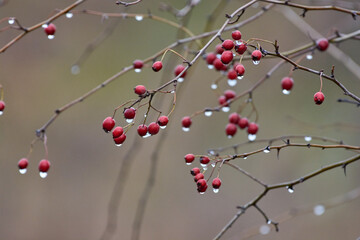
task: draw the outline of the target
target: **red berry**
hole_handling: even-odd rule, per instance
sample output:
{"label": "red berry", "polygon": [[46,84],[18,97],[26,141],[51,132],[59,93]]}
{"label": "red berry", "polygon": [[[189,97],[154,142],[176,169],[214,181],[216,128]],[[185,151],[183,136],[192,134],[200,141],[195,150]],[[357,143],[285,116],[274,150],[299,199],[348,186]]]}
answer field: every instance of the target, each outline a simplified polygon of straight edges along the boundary
{"label": "red berry", "polygon": [[216,55],[213,53],[208,53],[206,56],[206,62],[211,65],[212,65],[215,59],[216,59]]}
{"label": "red berry", "polygon": [[39,171],[42,172],[47,172],[49,170],[50,166],[50,162],[48,160],[44,159],[40,161],[38,167]]}
{"label": "red berry", "polygon": [[186,154],[184,158],[186,163],[192,163],[193,162],[195,158],[194,154]]}
{"label": "red berry", "polygon": [[281,81],[282,90],[283,89],[290,91],[292,89],[293,85],[294,82],[292,78],[288,77],[284,77]]}
{"label": "red berry", "polygon": [[238,76],[243,76],[245,72],[245,69],[243,65],[242,64],[238,64],[235,69],[236,72]]}
{"label": "red berry", "polygon": [[126,136],[124,133],[117,138],[115,138],[113,139],[116,145],[120,145],[124,143],[123,142],[126,140]]}
{"label": "red berry", "polygon": [[199,179],[196,183],[199,189],[200,188],[204,188],[207,184],[206,180],[204,179]]}
{"label": "red berry", "polygon": [[157,72],[161,70],[162,68],[162,62],[161,61],[157,61],[153,63],[152,68],[155,72]]}
{"label": "red berry", "polygon": [[125,119],[134,119],[136,113],[135,109],[131,107],[132,108],[129,108],[125,109],[124,114]]}
{"label": "red berry", "polygon": [[257,50],[254,50],[251,55],[252,56],[252,60],[255,61],[260,61],[260,60],[262,56],[262,55],[261,51]]}
{"label": "red berry", "polygon": [[56,31],[56,26],[52,23],[51,23],[45,28],[44,29],[45,33],[48,35],[54,35]]}
{"label": "red berry", "polygon": [[194,168],[190,171],[191,175],[195,176],[200,173],[200,169],[196,167]]}
{"label": "red berry", "polygon": [[161,126],[166,126],[167,125],[169,120],[167,116],[160,116],[158,119],[157,123]]}
{"label": "red berry", "polygon": [[121,136],[123,133],[123,128],[119,126],[115,128],[112,133],[113,137],[113,138],[117,138]]}
{"label": "red berry", "polygon": [[198,192],[202,194],[203,193],[206,191],[208,186],[207,187],[207,183],[205,186],[202,186],[197,188]]}
{"label": "red berry", "polygon": [[222,54],[224,51],[224,49],[223,49],[221,44],[218,44],[215,49],[216,53],[218,54]]}
{"label": "red berry", "polygon": [[247,49],[247,45],[246,43],[242,43],[240,44],[235,46],[235,51],[239,54],[241,55],[244,54]]}
{"label": "red berry", "polygon": [[221,59],[222,63],[227,64],[231,62],[233,58],[233,54],[232,51],[224,51],[221,56]]}
{"label": "red berry", "polygon": [[141,85],[137,85],[134,89],[134,92],[139,95],[142,95],[147,92],[147,90],[145,86]]}
{"label": "red berry", "polygon": [[247,131],[248,133],[253,135],[257,133],[258,129],[258,125],[256,123],[252,122],[253,123],[250,123],[249,122]]}
{"label": "red berry", "polygon": [[186,116],[182,118],[182,126],[185,128],[189,128],[191,126],[192,122],[191,118],[188,116]]}
{"label": "red berry", "polygon": [[212,182],[212,185],[214,189],[216,189],[220,188],[221,184],[221,180],[218,178],[214,178]]}
{"label": "red berry", "polygon": [[232,80],[237,78],[237,72],[235,70],[231,69],[228,71],[228,72],[227,76],[229,77],[227,78]]}
{"label": "red berry", "polygon": [[[177,65],[174,71],[175,76],[177,76],[186,68],[182,65]],[[186,75],[186,71],[179,77],[184,78]]]}
{"label": "red berry", "polygon": [[208,164],[210,162],[210,158],[206,156],[201,156],[200,159],[199,158],[201,164]]}
{"label": "red berry", "polygon": [[159,124],[155,122],[153,122],[149,124],[148,127],[148,131],[151,135],[155,135],[159,132],[160,128]]}
{"label": "red berry", "polygon": [[204,179],[204,175],[201,173],[199,173],[195,175],[194,180],[196,182],[201,179]]}
{"label": "red berry", "polygon": [[137,129],[138,134],[142,137],[146,135],[148,130],[148,127],[144,124],[140,125],[139,125]]}
{"label": "red berry", "polygon": [[219,71],[224,69],[224,65],[220,59],[216,58],[213,63],[213,64],[215,68],[215,69]]}
{"label": "red berry", "polygon": [[27,158],[23,158],[19,160],[18,164],[18,168],[21,169],[26,169],[28,165],[28,159]]}
{"label": "red berry", "polygon": [[316,42],[316,44],[317,48],[321,51],[325,51],[328,48],[329,44],[328,40],[325,38],[320,38],[322,39],[318,39]]}
{"label": "red berry", "polygon": [[247,118],[241,118],[238,123],[238,126],[241,128],[239,129],[243,129],[247,127],[249,123]]}
{"label": "red berry", "polygon": [[111,131],[115,125],[115,121],[112,117],[108,117],[103,121],[103,125],[102,123],[104,131],[107,133]]}
{"label": "red berry", "polygon": [[227,124],[225,131],[226,129],[226,135],[229,136],[234,136],[236,134],[237,130],[237,126],[235,124],[231,123]]}
{"label": "red berry", "polygon": [[232,38],[235,40],[240,40],[242,35],[241,36],[241,32],[238,30],[236,30],[232,32]]}
{"label": "red berry", "polygon": [[315,92],[314,99],[315,103],[318,105],[322,104],[324,100],[324,96],[325,97],[323,93],[321,92],[317,92],[316,94]]}
{"label": "red berry", "polygon": [[228,100],[233,98],[237,95],[236,94],[233,90],[226,90],[225,92],[224,90],[224,95],[227,101]]}
{"label": "red berry", "polygon": [[222,95],[222,97],[221,95],[218,99],[219,105],[226,106],[228,106],[228,104],[225,104],[227,101],[226,97]]}
{"label": "red berry", "polygon": [[234,45],[235,45],[233,41],[229,39],[227,39],[222,43],[222,47],[226,50],[230,50],[233,49]]}
{"label": "red berry", "polygon": [[228,118],[229,122],[229,123],[238,124],[238,123],[240,119],[240,115],[238,113],[234,112],[235,113],[231,113]]}
{"label": "red berry", "polygon": [[142,68],[144,64],[142,60],[135,60],[133,63],[133,67],[136,69],[141,69]]}
{"label": "red berry", "polygon": [[3,111],[5,108],[5,102],[4,101],[0,101],[0,111]]}

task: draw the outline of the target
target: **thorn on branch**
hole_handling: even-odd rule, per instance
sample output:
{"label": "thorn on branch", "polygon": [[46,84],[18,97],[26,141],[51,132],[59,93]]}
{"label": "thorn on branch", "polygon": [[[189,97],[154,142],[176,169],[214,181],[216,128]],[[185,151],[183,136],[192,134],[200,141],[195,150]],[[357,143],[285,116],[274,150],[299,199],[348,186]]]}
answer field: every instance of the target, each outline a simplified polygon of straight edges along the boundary
{"label": "thorn on branch", "polygon": [[356,20],[357,19],[357,15],[355,11],[353,11],[352,14],[353,19]]}
{"label": "thorn on branch", "polygon": [[279,161],[279,157],[280,149],[277,149],[277,158]]}
{"label": "thorn on branch", "polygon": [[344,171],[344,175],[346,176],[346,170],[347,164],[343,164],[342,167]]}
{"label": "thorn on branch", "polygon": [[299,16],[302,16],[304,19],[307,12],[307,9],[304,9],[301,15]]}
{"label": "thorn on branch", "polygon": [[331,71],[331,77],[334,78],[334,74],[335,66],[333,64]]}

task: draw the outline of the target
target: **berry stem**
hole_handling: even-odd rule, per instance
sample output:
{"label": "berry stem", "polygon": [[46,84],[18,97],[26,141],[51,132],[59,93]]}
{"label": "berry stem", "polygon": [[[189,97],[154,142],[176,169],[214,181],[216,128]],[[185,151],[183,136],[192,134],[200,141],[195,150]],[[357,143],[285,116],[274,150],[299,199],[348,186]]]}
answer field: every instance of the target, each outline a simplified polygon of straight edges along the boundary
{"label": "berry stem", "polygon": [[112,117],[114,120],[115,117],[115,113],[116,115],[117,110],[130,103],[133,102],[135,103],[137,101],[133,99],[131,100],[130,100],[122,104],[114,109],[114,112]]}
{"label": "berry stem", "polygon": [[320,88],[319,92],[322,92],[323,82],[322,78],[323,72],[323,70],[321,70],[320,73]]}
{"label": "berry stem", "polygon": [[169,51],[175,54],[181,58],[187,63],[189,63],[189,61],[187,59],[177,52],[169,48],[165,50],[162,56],[160,61],[162,62],[167,52]]}
{"label": "berry stem", "polygon": [[0,100],[3,101],[4,96],[4,92],[3,87],[0,83]]}

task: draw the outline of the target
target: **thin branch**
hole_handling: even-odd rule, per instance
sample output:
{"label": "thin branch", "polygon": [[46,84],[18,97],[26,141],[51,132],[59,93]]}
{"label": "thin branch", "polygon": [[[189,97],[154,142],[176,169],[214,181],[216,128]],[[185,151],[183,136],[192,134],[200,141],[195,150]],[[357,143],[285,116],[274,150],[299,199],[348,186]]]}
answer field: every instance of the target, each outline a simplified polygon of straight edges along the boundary
{"label": "thin branch", "polygon": [[138,0],[131,2],[117,1],[116,2],[117,5],[124,5],[126,7],[137,4],[143,0]]}

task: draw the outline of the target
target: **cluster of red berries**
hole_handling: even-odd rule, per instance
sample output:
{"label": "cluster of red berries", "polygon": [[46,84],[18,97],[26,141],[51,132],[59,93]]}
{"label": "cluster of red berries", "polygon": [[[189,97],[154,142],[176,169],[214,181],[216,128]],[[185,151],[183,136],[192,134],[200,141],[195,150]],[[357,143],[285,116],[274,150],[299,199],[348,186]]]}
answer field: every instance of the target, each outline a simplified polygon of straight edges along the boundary
{"label": "cluster of red berries", "polygon": [[[192,169],[191,169],[190,173],[194,176],[194,182],[195,180],[197,186],[197,190],[200,194],[204,194],[208,187],[207,182],[204,178],[204,174],[202,173],[201,172],[200,168],[196,167]],[[217,178],[214,178],[212,182],[213,190],[216,194],[218,192],[221,185],[221,181],[220,178],[216,177]],[[201,166],[206,170],[208,168],[206,167],[210,161],[209,157],[205,156],[202,156],[199,158]],[[184,157],[187,165],[190,165],[195,159],[195,155],[193,154],[188,154]]]}
{"label": "cluster of red berries", "polygon": [[[39,171],[41,177],[44,178],[47,176],[47,173],[50,167],[50,162],[46,159],[42,159],[39,163],[38,167]],[[27,168],[29,163],[27,158],[23,158],[19,160],[18,165],[19,171],[21,174],[25,174],[27,172]]]}
{"label": "cluster of red berries", "polygon": [[[247,48],[247,43],[241,40],[242,35],[240,31],[237,30],[232,32],[232,39],[228,39],[224,40],[222,44],[220,44],[215,47],[215,51],[207,54],[205,59],[210,69],[214,68],[218,71],[227,72],[228,82],[229,86],[235,86],[237,83],[237,79],[242,79],[245,72],[245,68],[242,64],[238,63],[232,64],[235,54],[242,55],[246,52]],[[256,49],[252,52],[251,56],[254,64],[258,64],[262,56],[261,51]]]}
{"label": "cluster of red berries", "polygon": [[5,102],[0,100],[0,115],[2,115],[5,108]]}
{"label": "cluster of red berries", "polygon": [[236,133],[237,131],[237,127],[238,127],[243,130],[247,128],[247,131],[249,135],[249,140],[253,141],[256,137],[256,133],[258,132],[258,126],[259,125],[254,122],[249,122],[249,120],[245,117],[242,118],[238,113],[234,112],[229,115],[228,119],[229,123],[227,125],[225,129],[226,134],[229,138],[233,137]]}

